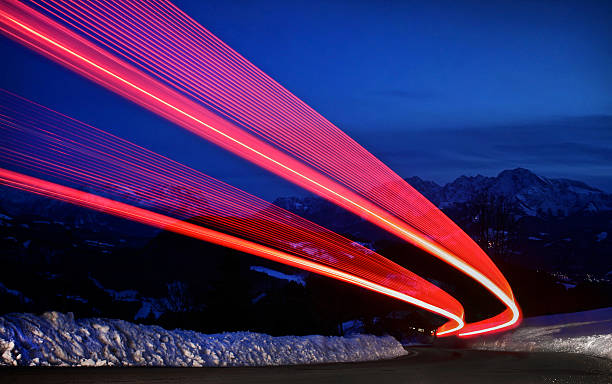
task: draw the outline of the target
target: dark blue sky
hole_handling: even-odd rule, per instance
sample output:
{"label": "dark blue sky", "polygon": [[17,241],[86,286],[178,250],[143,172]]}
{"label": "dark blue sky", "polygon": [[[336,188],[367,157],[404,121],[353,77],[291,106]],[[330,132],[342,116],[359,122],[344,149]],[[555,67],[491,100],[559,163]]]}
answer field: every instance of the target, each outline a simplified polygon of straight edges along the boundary
{"label": "dark blue sky", "polygon": [[[525,167],[545,176],[576,178],[612,192],[612,1],[433,1],[429,2],[391,1],[213,1],[183,0],[176,3],[194,18],[361,143],[403,177],[416,175],[443,183],[463,174],[493,175],[506,168]],[[174,158],[211,175],[266,198],[300,191],[248,164],[2,37],[0,86]]]}

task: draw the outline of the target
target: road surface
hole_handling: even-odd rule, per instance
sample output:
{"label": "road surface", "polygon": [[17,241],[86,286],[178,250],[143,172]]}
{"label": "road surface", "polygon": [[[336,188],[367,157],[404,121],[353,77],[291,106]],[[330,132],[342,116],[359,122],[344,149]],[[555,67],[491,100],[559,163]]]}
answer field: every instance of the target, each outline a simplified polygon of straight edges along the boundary
{"label": "road surface", "polygon": [[372,383],[376,384],[393,383],[485,383],[489,384],[524,383],[612,383],[612,361],[604,359],[574,354],[556,353],[528,353],[477,351],[454,349],[424,348],[412,348],[409,355],[397,359],[373,362],[273,367],[239,368],[49,368],[42,367],[28,368],[0,368],[0,383],[114,383],[263,383]]}

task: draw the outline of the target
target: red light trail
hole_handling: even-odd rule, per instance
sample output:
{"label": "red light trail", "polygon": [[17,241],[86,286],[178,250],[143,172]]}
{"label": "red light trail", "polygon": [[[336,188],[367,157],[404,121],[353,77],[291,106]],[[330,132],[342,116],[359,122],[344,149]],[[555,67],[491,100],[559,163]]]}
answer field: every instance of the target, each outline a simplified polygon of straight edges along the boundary
{"label": "red light trail", "polygon": [[443,308],[436,307],[406,294],[372,282],[351,274],[268,247],[236,237],[140,208],[82,191],[0,168],[0,184],[7,185],[15,188],[60,200],[124,218],[223,246],[322,275],[362,287],[412,304],[438,314],[451,320],[447,325],[449,329],[460,328],[463,324],[463,319]]}
{"label": "red light trail", "polygon": [[[451,330],[463,327],[463,309],[460,303],[441,289],[395,263],[353,241],[265,201],[186,166],[115,136],[8,93],[0,91],[0,162],[25,170],[73,184],[80,184],[130,206],[162,212],[167,218],[186,219],[199,227],[205,226],[244,240],[273,248],[283,255],[289,254],[320,266],[353,276],[354,284],[398,298],[449,318],[450,322],[441,328]],[[30,186],[53,186],[50,190],[57,191],[58,186],[23,176]],[[13,181],[19,174],[7,172]],[[69,196],[81,196],[72,188]],[[44,195],[55,197],[49,192]]]}
{"label": "red light trail", "polygon": [[56,199],[121,217],[227,247],[233,249],[330,277],[399,299],[439,314],[452,320],[454,327],[460,327],[463,323],[462,319],[454,314],[403,293],[336,269],[314,262],[265,246],[203,227],[130,205],[75,189],[0,168],[0,184],[8,185],[12,187]]}
{"label": "red light trail", "polygon": [[170,3],[163,1],[153,3],[120,1],[112,4],[104,1],[79,2],[35,1],[31,3],[54,20],[16,1],[6,1],[1,4],[0,24],[4,33],[66,66],[191,131],[353,212],[452,265],[479,282],[507,306],[507,310],[494,318],[466,326],[460,335],[470,335],[503,329],[518,324],[520,312],[507,281],[485,253],[459,228],[438,209],[381,162],[337,128]]}

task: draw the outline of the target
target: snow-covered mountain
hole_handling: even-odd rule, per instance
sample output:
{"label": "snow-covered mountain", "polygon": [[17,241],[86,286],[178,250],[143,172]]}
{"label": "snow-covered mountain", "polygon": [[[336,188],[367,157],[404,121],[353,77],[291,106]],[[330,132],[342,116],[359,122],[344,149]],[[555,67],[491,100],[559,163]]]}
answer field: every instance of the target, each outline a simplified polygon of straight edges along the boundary
{"label": "snow-covered mountain", "polygon": [[[523,216],[561,216],[612,211],[612,195],[579,181],[567,179],[557,179],[542,177],[522,167],[510,170],[504,170],[494,177],[479,176],[460,176],[455,180],[442,186],[432,181],[424,180],[417,176],[404,179],[411,185],[441,209],[473,202],[485,196],[495,198],[503,197],[507,201],[512,202]],[[352,232],[347,223],[356,221],[347,212],[318,197],[283,197],[275,200],[274,204],[314,221],[345,232]]]}
{"label": "snow-covered mountain", "polygon": [[556,216],[565,216],[577,213],[612,211],[612,195],[579,181],[564,179],[555,179],[543,177],[523,168],[517,168],[512,170],[504,170],[495,177],[478,176],[462,176],[443,186],[431,181],[425,181],[418,177],[410,177],[405,180],[442,209],[454,204],[474,201],[482,195],[507,198],[514,202],[524,215],[539,216],[544,214]]}
{"label": "snow-covered mountain", "polygon": [[[28,193],[0,187],[0,273],[0,300],[3,312],[73,312],[82,317],[106,317],[211,332],[248,327],[252,330],[276,334],[319,332],[329,334],[337,332],[336,325],[359,317],[336,318],[338,305],[363,309],[364,316],[381,320],[364,324],[375,332],[401,329],[380,308],[380,314],[364,304],[361,292],[354,292],[339,301],[327,294],[330,282],[324,278],[234,252],[206,243]],[[408,181],[436,203],[449,205],[444,212],[500,262],[513,262],[521,278],[512,282],[518,293],[547,289],[552,298],[545,311],[523,299],[524,312],[539,314],[559,310],[573,311],[610,305],[612,266],[609,255],[612,249],[612,213],[609,195],[580,182],[541,178],[526,170],[503,171],[498,177],[462,177],[444,186],[414,178]],[[405,261],[411,268],[418,255],[409,245],[399,242],[388,233],[359,217],[319,197],[289,197],[276,199],[276,204],[343,235],[394,260]],[[513,225],[500,230],[487,220],[477,220],[469,203],[484,193],[519,199],[536,215],[512,215]],[[489,247],[482,240],[482,233],[502,233],[503,246]],[[525,270],[536,270],[556,273],[543,282],[540,275],[526,279]],[[569,212],[569,216],[552,216],[545,211],[550,207],[553,214]],[[168,195],[190,192],[168,188]],[[412,323],[422,321],[419,313],[409,318]],[[401,337],[411,334],[409,329],[402,329]],[[321,307],[314,317],[313,303]],[[484,222],[494,227],[482,228]],[[347,297],[360,303],[357,307]],[[242,316],[250,310],[251,317]]]}
{"label": "snow-covered mountain", "polygon": [[[418,177],[406,178],[407,182],[440,208],[481,246],[495,256],[531,267],[552,271],[587,273],[609,272],[612,267],[609,256],[612,249],[612,241],[609,235],[612,231],[612,195],[579,181],[543,177],[523,168],[503,171],[494,177],[478,176],[462,176],[444,186]],[[375,243],[389,235],[355,215],[351,215],[323,199],[315,197],[300,198],[288,197],[275,200],[275,204],[342,234]],[[498,232],[503,234],[501,242],[499,235],[495,240],[484,238],[483,233],[493,236]],[[489,220],[478,220],[481,214],[489,214]]]}

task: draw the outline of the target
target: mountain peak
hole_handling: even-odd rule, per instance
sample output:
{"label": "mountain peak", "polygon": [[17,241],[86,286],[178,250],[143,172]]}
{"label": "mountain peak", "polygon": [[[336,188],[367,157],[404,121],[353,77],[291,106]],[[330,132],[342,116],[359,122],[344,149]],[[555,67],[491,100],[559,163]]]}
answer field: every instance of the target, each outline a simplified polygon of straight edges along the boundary
{"label": "mountain peak", "polygon": [[528,169],[520,167],[516,167],[518,168],[503,170],[499,173],[497,177],[501,177],[511,175],[511,176],[530,177],[538,177],[535,173]]}
{"label": "mountain peak", "polygon": [[480,175],[472,176],[462,176],[443,186],[414,177],[405,179],[412,186],[441,208],[458,203],[465,203],[473,200],[483,194],[506,198],[517,203],[526,215],[537,215],[542,212],[557,215],[564,215],[582,212],[592,212],[594,206],[601,211],[612,210],[612,196],[590,186],[583,182],[566,179],[551,179],[539,176],[530,170],[521,167],[513,169],[503,170],[495,177],[488,177]]}

